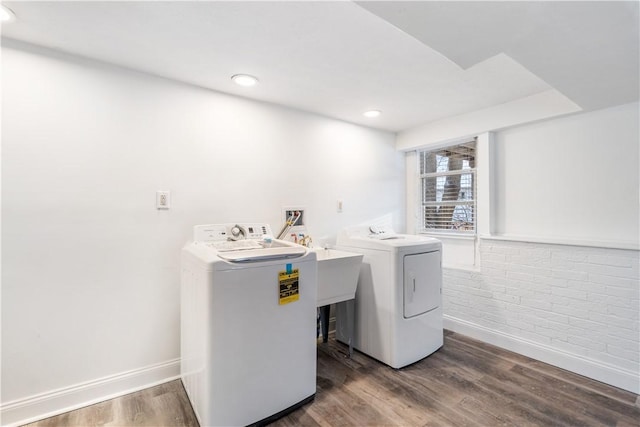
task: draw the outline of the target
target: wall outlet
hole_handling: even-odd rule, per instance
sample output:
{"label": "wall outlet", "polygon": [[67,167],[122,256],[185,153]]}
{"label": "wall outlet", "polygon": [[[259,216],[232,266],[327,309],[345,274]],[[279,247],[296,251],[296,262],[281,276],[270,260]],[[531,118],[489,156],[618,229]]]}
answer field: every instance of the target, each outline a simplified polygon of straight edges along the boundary
{"label": "wall outlet", "polygon": [[171,204],[170,201],[170,191],[157,191],[156,194],[156,208],[159,209],[169,209]]}

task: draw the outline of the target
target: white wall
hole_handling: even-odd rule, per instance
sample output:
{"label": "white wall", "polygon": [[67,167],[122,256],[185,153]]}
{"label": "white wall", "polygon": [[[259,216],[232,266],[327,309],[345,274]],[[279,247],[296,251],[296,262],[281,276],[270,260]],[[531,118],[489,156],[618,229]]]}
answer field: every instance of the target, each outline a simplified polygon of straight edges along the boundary
{"label": "white wall", "polygon": [[497,132],[495,136],[494,194],[496,203],[494,233],[504,235],[526,236],[544,239],[561,239],[605,244],[616,247],[638,247],[640,214],[638,162],[640,154],[638,102],[621,106],[523,126]]}
{"label": "white wall", "polygon": [[[140,387],[179,373],[179,255],[195,224],[220,222],[267,221],[276,229],[280,228],[282,206],[305,206],[308,229],[315,239],[331,241],[340,227],[391,214],[398,229],[404,228],[404,155],[394,150],[394,135],[300,112],[217,93],[18,43],[3,41],[2,62],[2,377],[3,423],[39,415],[44,410],[57,410],[129,388]],[[172,208],[166,212],[155,210],[155,190],[171,190]],[[344,200],[344,213],[336,213],[336,199]]]}

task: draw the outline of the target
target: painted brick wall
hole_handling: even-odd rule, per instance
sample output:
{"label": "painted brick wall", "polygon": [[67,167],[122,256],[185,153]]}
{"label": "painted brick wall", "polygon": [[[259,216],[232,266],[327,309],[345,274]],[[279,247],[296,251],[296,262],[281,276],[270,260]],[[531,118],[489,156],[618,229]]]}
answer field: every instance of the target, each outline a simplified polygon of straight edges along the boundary
{"label": "painted brick wall", "polygon": [[634,373],[639,373],[640,357],[640,292],[639,251],[491,240],[480,240],[481,267],[479,272],[449,269],[444,269],[443,300],[445,316],[542,345],[586,359]]}

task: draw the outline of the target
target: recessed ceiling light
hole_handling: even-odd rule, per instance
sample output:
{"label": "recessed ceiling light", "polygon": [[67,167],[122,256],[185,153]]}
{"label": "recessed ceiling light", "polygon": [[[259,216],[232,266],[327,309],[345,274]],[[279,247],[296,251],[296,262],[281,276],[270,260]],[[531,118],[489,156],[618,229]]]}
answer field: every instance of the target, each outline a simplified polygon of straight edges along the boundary
{"label": "recessed ceiling light", "polygon": [[259,80],[255,77],[250,75],[242,74],[237,74],[231,77],[231,79],[237,84],[241,86],[253,86],[257,84]]}
{"label": "recessed ceiling light", "polygon": [[6,23],[7,22],[11,22],[15,20],[15,14],[10,9],[3,5],[2,5],[0,9],[0,22]]}
{"label": "recessed ceiling light", "polygon": [[373,118],[380,116],[381,112],[382,111],[376,110],[370,110],[365,112],[362,114],[366,117]]}

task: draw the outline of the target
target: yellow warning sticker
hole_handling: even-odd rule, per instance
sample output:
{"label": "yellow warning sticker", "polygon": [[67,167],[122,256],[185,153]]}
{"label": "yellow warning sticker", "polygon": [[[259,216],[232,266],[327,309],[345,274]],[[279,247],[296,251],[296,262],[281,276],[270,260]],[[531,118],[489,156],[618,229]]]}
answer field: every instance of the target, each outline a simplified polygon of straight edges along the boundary
{"label": "yellow warning sticker", "polygon": [[279,304],[284,305],[299,300],[299,270],[297,269],[286,271],[280,271],[278,280],[279,282]]}

